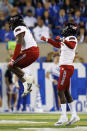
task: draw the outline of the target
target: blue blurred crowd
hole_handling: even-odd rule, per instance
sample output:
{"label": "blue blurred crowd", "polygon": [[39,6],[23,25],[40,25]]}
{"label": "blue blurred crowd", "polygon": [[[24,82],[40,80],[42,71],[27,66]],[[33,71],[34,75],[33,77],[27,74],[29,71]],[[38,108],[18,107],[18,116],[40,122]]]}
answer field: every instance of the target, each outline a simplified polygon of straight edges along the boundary
{"label": "blue blurred crowd", "polygon": [[[41,36],[41,34],[38,34],[38,31],[39,27],[42,28],[44,26],[50,30],[47,30],[48,33],[51,38],[55,38],[58,35],[60,35],[62,28],[65,22],[69,21],[73,21],[79,25],[79,35],[78,37],[79,43],[86,42],[87,42],[87,0],[77,0],[79,1],[73,0],[74,1],[70,0],[1,0],[0,3],[0,42],[7,42],[10,40],[15,40],[13,32],[9,29],[8,20],[10,16],[13,16],[19,13],[20,13],[23,15],[24,19],[24,21],[26,24],[30,29],[34,35],[36,40],[38,40],[38,36]],[[39,32],[43,32],[44,28]]]}

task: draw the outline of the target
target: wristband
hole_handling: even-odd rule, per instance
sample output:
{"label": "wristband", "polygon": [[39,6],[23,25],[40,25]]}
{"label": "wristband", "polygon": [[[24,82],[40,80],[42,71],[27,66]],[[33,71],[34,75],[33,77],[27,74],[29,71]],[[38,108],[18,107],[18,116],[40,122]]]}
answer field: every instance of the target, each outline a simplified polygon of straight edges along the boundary
{"label": "wristband", "polygon": [[48,42],[48,38],[46,38],[46,42]]}

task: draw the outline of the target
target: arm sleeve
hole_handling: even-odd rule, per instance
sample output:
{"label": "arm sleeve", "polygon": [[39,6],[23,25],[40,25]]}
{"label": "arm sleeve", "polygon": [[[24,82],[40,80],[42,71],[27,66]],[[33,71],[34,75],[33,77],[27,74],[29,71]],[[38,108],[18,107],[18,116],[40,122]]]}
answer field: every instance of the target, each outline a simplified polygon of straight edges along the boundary
{"label": "arm sleeve", "polygon": [[65,40],[64,43],[65,44],[70,48],[73,49],[75,48],[76,42],[74,41],[69,41]]}
{"label": "arm sleeve", "polygon": [[60,48],[61,46],[61,42],[55,41],[51,39],[50,40],[49,38],[47,42],[57,48]]}
{"label": "arm sleeve", "polygon": [[70,38],[64,40],[64,44],[66,44],[70,49],[74,49],[77,42],[77,41],[76,37],[72,36],[68,37]]}

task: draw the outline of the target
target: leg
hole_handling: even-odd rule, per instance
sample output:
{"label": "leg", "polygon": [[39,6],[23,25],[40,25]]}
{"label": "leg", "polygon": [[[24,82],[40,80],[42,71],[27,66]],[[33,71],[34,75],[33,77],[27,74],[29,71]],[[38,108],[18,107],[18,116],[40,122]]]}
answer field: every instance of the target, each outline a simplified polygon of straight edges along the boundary
{"label": "leg", "polygon": [[75,107],[75,104],[72,97],[69,89],[70,85],[70,81],[69,79],[67,86],[67,90],[65,92],[66,99],[70,109],[71,113],[71,116],[72,114],[70,121],[66,124],[69,125],[74,124],[76,122],[80,120],[80,119],[77,115]]}
{"label": "leg", "polygon": [[12,94],[10,93],[8,93],[8,106],[10,112],[11,110],[11,102]]}
{"label": "leg", "polygon": [[68,121],[68,119],[66,113],[66,98],[65,93],[64,93],[66,89],[67,81],[68,74],[67,70],[63,69],[65,68],[60,67],[60,75],[58,83],[58,95],[60,99],[61,104],[61,108],[62,112],[61,110],[61,116],[57,123],[54,125],[57,126],[62,125]]}
{"label": "leg", "polygon": [[[16,74],[22,82],[24,86],[24,92],[22,96],[24,96],[28,94],[30,91],[31,93],[31,88],[33,80],[33,77],[31,76],[25,77],[25,73],[24,72],[23,73],[21,69],[26,67],[30,65],[34,62],[35,62],[39,55],[39,48],[37,47],[32,47],[28,49],[23,51],[22,52],[20,55],[16,60],[16,62],[13,67],[10,67],[10,70]],[[21,56],[24,55],[26,56],[21,59],[19,59],[20,56]]]}
{"label": "leg", "polygon": [[[70,102],[70,103],[67,104],[69,105],[70,111],[71,112],[71,115],[72,115],[69,122],[67,123],[67,125],[71,125],[81,120],[80,119],[76,112],[75,104],[74,101],[72,99],[71,100],[69,99],[69,101],[68,102]],[[70,96],[71,97],[71,96]],[[71,101],[71,102],[70,101]]]}
{"label": "leg", "polygon": [[65,96],[70,109],[72,116],[76,116],[75,103],[74,105],[73,98],[72,97],[69,89],[70,85],[70,79],[71,75],[68,79],[67,84],[67,88],[64,93],[65,93]]}
{"label": "leg", "polygon": [[[12,68],[12,66],[8,66],[9,69],[18,76],[21,81],[24,82],[26,81],[23,76],[24,76],[24,73],[21,69],[26,67],[30,65],[34,62],[35,62],[39,55],[39,48],[37,47],[34,47],[30,48],[26,50],[25,49],[15,61],[16,61],[16,62]],[[25,57],[22,57],[20,60],[21,55],[22,56],[25,55]]]}
{"label": "leg", "polygon": [[66,98],[70,109],[71,115],[72,115],[69,122],[66,124],[69,125],[74,124],[76,122],[80,120],[80,119],[77,115],[75,107],[75,104],[71,95],[70,90],[66,90],[65,93]]}
{"label": "leg", "polygon": [[[63,104],[67,102],[69,103],[69,102],[72,102],[73,100],[72,97],[69,91],[69,87],[70,87],[70,79],[72,75],[74,70],[73,66],[68,66],[67,64],[66,66],[61,66],[61,68],[60,68],[60,78],[59,78],[59,82],[58,82],[58,91],[62,91],[61,95],[60,95],[61,97],[60,98],[61,99],[61,102]],[[65,99],[67,99],[65,100]],[[60,93],[60,92],[59,93]],[[62,95],[62,96],[61,95]]]}
{"label": "leg", "polygon": [[74,102],[73,101],[73,99],[71,95],[69,90],[66,90],[65,93],[66,98],[67,102],[68,103]]}
{"label": "leg", "polygon": [[13,105],[14,111],[16,111],[17,99],[17,93],[14,93],[13,95],[13,99],[14,105],[13,103],[14,107]]}
{"label": "leg", "polygon": [[[25,57],[18,61],[14,64],[15,66],[21,68],[21,69],[26,67],[30,65],[36,61],[39,56],[39,48],[37,47],[32,47],[28,49],[27,49],[23,51],[22,50],[21,56],[25,55]],[[20,57],[20,56],[19,55],[19,57]]]}
{"label": "leg", "polygon": [[63,90],[58,90],[58,95],[60,99],[61,107],[62,110],[61,114],[62,116],[67,117],[66,114],[66,98]]}
{"label": "leg", "polygon": [[8,69],[17,75],[18,78],[23,82],[25,82],[25,79],[23,78],[24,74],[24,72],[19,68],[15,66],[8,66]]}
{"label": "leg", "polygon": [[[58,95],[60,99],[60,102],[61,102],[61,107],[64,112],[62,112],[64,114],[64,112],[66,113],[66,102],[68,101],[66,100],[65,91],[66,90],[66,86],[67,86],[67,78],[68,78],[68,73],[67,70],[61,67],[60,67],[60,78],[59,78],[59,82],[58,82]],[[65,107],[65,108],[64,108]],[[65,111],[64,110],[65,110]]]}
{"label": "leg", "polygon": [[55,126],[59,126],[62,125],[68,121],[68,119],[66,113],[66,98],[63,90],[58,90],[58,95],[61,105],[61,116],[59,120],[57,121],[59,122],[56,122]]}
{"label": "leg", "polygon": [[61,104],[60,97],[58,95],[58,104],[60,110]]}
{"label": "leg", "polygon": [[65,94],[65,98],[66,96],[67,103],[69,103],[73,102],[73,99],[70,92],[69,88],[70,84],[70,79],[67,85],[68,87],[67,91],[66,89],[65,92],[64,91]]}
{"label": "leg", "polygon": [[63,90],[58,90],[58,95],[60,99],[61,104],[65,104],[66,103],[66,99],[65,94]]}
{"label": "leg", "polygon": [[[26,50],[23,51],[22,54],[26,54],[26,57],[24,58],[20,61],[15,64],[15,66],[22,68],[24,68],[30,65],[34,62],[35,62],[39,55],[39,48],[37,47],[33,47],[31,48],[30,48]],[[25,70],[25,77],[22,78],[25,78],[26,81],[23,83],[24,88],[24,92],[22,96],[23,96],[27,95],[30,91],[31,93],[31,88],[33,81],[33,77],[32,76],[28,74],[28,77],[26,72]]]}
{"label": "leg", "polygon": [[[23,97],[28,94],[28,93],[31,92],[32,90],[31,90],[31,87],[32,87],[32,81],[33,81],[32,76],[29,76],[27,78],[26,77],[24,77],[24,72],[22,72],[22,70],[19,68],[15,66],[10,66],[8,67],[10,71],[11,70],[14,73],[14,72],[23,84],[24,87],[24,93],[22,94],[22,97]],[[18,72],[19,71],[19,72]],[[32,80],[32,81],[31,80]]]}
{"label": "leg", "polygon": [[54,95],[54,99],[55,105],[56,110],[58,110],[58,96],[57,89],[57,85],[55,85],[53,84]]}

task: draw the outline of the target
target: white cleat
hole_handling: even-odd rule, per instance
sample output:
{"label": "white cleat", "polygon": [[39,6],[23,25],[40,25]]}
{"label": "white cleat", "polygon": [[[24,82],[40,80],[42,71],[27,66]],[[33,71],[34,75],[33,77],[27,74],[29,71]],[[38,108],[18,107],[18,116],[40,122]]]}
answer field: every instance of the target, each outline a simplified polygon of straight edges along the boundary
{"label": "white cleat", "polygon": [[27,83],[26,82],[27,86],[24,86],[24,94],[23,92],[22,97],[26,96],[27,95],[32,91],[31,86],[32,88],[32,83]]}
{"label": "white cleat", "polygon": [[72,117],[71,117],[70,121],[65,125],[68,126],[73,124],[79,121],[80,121],[80,120],[79,116],[74,116]]}
{"label": "white cleat", "polygon": [[32,91],[31,87],[32,87],[33,80],[33,76],[31,75],[26,77],[25,78],[26,82],[23,83],[24,89],[24,94],[23,92],[22,97],[26,96],[28,94]]}
{"label": "white cleat", "polygon": [[64,125],[67,121],[68,123],[68,119],[67,116],[61,116],[59,120],[57,120],[59,121],[55,123],[54,126],[59,126]]}

